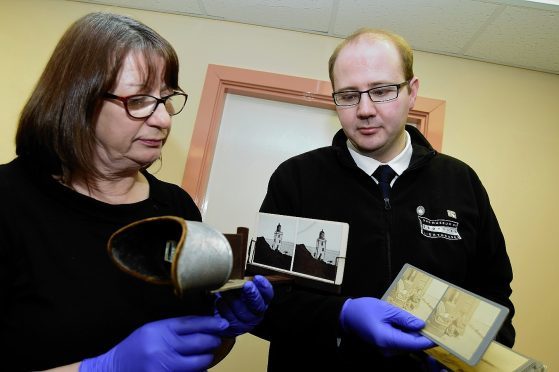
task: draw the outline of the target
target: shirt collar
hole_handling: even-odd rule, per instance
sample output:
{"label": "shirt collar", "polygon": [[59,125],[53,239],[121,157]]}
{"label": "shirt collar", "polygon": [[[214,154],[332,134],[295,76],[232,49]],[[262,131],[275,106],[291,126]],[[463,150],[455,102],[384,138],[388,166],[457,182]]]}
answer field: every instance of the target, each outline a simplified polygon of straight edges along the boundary
{"label": "shirt collar", "polygon": [[[408,167],[411,160],[412,152],[411,139],[409,133],[405,130],[406,138],[406,144],[404,149],[394,158],[387,163],[396,173],[399,177]],[[355,162],[358,167],[370,175],[377,169],[377,167],[384,164],[368,156],[361,154],[354,146],[349,139],[346,142],[350,153]]]}

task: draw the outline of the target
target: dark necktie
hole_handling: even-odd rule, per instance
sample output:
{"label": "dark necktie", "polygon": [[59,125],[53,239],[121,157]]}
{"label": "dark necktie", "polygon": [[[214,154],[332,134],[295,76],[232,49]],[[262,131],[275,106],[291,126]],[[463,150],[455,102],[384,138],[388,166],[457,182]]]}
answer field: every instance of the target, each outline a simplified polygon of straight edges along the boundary
{"label": "dark necktie", "polygon": [[379,181],[379,185],[381,189],[384,200],[387,201],[389,198],[390,184],[396,173],[389,165],[381,165],[374,171],[373,176]]}

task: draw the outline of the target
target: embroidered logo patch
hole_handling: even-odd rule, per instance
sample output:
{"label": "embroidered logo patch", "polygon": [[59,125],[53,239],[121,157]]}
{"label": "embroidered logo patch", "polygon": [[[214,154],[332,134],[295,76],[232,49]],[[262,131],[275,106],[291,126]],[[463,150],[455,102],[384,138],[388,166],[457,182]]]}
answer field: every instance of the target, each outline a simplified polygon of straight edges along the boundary
{"label": "embroidered logo patch", "polygon": [[422,216],[418,216],[419,221],[421,229],[421,234],[427,237],[432,238],[441,238],[451,240],[459,240],[461,239],[460,235],[458,231],[458,222],[449,220],[442,219],[432,220]]}

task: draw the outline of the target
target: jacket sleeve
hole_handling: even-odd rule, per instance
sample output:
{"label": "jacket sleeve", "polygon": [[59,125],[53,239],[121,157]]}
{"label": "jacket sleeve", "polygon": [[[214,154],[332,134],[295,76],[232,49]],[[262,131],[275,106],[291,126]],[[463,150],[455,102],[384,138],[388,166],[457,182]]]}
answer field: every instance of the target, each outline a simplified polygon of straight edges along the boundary
{"label": "jacket sleeve", "polygon": [[506,248],[504,237],[495,214],[491,206],[488,195],[479,178],[476,176],[472,178],[477,196],[480,220],[477,242],[476,262],[477,270],[470,270],[468,281],[470,289],[483,297],[505,306],[510,310],[496,338],[497,341],[509,347],[513,346],[515,339],[515,330],[512,324],[515,309],[510,297],[512,293],[511,284],[513,277],[512,266]]}

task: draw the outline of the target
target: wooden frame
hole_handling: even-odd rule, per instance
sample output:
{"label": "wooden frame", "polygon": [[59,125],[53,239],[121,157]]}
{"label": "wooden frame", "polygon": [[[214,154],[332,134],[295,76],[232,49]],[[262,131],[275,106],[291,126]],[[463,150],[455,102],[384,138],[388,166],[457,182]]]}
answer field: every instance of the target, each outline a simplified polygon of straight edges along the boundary
{"label": "wooden frame", "polygon": [[[183,176],[182,186],[193,198],[198,207],[203,211],[205,210],[205,198],[226,95],[228,93],[334,110],[335,107],[331,97],[331,82],[266,72],[209,64],[199,106],[193,134]],[[409,116],[409,122],[414,124],[426,137],[436,150],[441,150],[442,142],[445,101],[421,97],[417,97],[415,106]]]}

